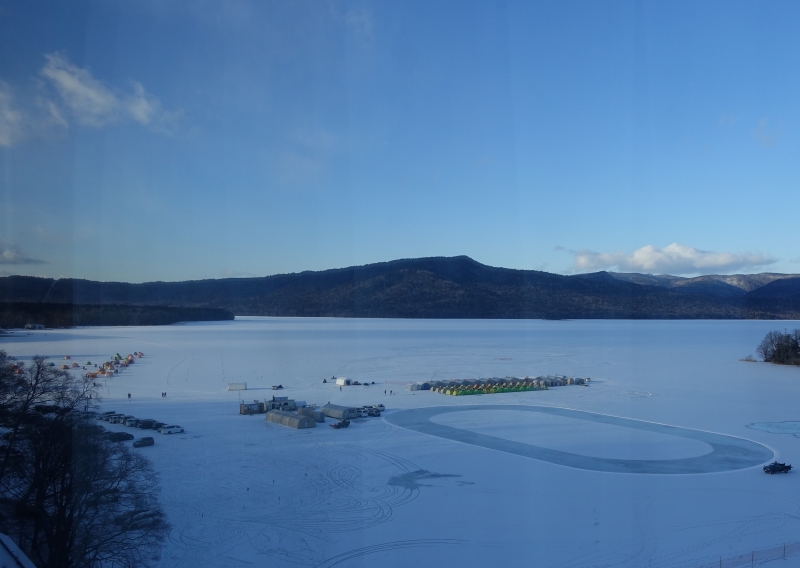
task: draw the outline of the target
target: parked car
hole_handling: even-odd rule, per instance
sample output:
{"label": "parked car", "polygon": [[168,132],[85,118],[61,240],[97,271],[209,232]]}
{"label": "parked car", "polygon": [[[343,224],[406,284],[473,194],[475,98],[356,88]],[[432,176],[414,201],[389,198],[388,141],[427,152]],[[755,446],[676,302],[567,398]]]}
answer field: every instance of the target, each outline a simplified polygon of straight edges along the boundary
{"label": "parked car", "polygon": [[368,411],[368,416],[373,417],[379,417],[381,414],[380,410],[376,408],[370,408]]}
{"label": "parked car", "polygon": [[134,418],[130,418],[126,420],[126,426],[131,427],[138,427],[139,421],[140,423],[139,419]]}
{"label": "parked car", "polygon": [[380,411],[385,411],[385,406],[382,404],[378,404],[377,407]]}
{"label": "parked car", "polygon": [[160,429],[160,433],[165,434],[184,433],[184,429],[177,425],[168,425],[170,426],[165,426]]}
{"label": "parked car", "polygon": [[125,432],[110,432],[106,434],[108,440],[114,442],[118,442],[130,440],[134,439],[134,436],[132,434]]}
{"label": "parked car", "polygon": [[133,442],[133,447],[137,447],[154,446],[154,437],[143,437]]}
{"label": "parked car", "polygon": [[116,415],[112,415],[109,419],[109,423],[116,424],[121,424],[126,415],[121,414],[114,414]]}
{"label": "parked car", "polygon": [[97,417],[98,420],[107,421],[113,416],[117,414],[115,411],[109,411],[101,414]]}
{"label": "parked car", "polygon": [[368,409],[364,408],[357,408],[356,411],[358,417],[367,417],[368,415]]}
{"label": "parked car", "polygon": [[156,421],[151,428],[154,430],[159,431],[161,431],[159,430],[168,424],[165,423]]}
{"label": "parked car", "polygon": [[788,473],[792,469],[792,465],[787,465],[784,463],[780,463],[776,461],[763,467],[763,471],[768,474],[781,473]]}
{"label": "parked car", "polygon": [[131,415],[125,415],[119,423],[125,425],[127,425],[129,420],[135,420],[135,417]]}
{"label": "parked car", "polygon": [[152,429],[154,424],[156,423],[156,421],[152,419],[142,419],[144,420],[139,420],[137,427],[137,428],[144,429]]}
{"label": "parked car", "polygon": [[80,423],[76,425],[76,429],[90,431],[94,432],[101,433],[105,432],[105,428],[101,426],[96,424],[86,423]]}

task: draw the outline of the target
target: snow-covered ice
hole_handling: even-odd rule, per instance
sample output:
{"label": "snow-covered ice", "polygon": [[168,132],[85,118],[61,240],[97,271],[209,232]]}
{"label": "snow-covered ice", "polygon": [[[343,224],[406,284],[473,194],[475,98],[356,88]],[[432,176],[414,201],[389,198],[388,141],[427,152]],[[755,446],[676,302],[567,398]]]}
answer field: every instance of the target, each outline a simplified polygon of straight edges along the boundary
{"label": "snow-covered ice", "polygon": [[[800,439],[788,428],[762,425],[800,422],[800,369],[742,362],[769,330],[795,327],[794,322],[510,321],[237,318],[234,322],[197,323],[162,327],[100,328],[22,332],[0,339],[0,347],[21,360],[40,353],[58,360],[69,354],[78,363],[106,361],[111,354],[142,350],[146,356],[104,383],[102,408],[183,425],[186,435],[158,436],[154,447],[143,448],[161,475],[162,501],[174,527],[159,564],[163,567],[228,566],[478,566],[502,563],[556,567],[623,566],[688,567],[800,539],[800,494],[797,475],[767,476],[756,466],[714,473],[671,475],[615,473],[570,467],[421,433],[391,423],[401,410],[436,407],[518,405],[557,407],[729,436],[761,444],[780,461],[800,464]],[[624,460],[683,460],[707,456],[713,449],[701,440],[536,412],[465,408],[463,412],[438,413],[431,422],[516,442],[593,458]],[[326,426],[296,431],[265,422],[264,415],[238,416],[238,400],[264,399],[275,394],[322,404],[386,404],[384,417],[355,420],[349,429],[336,431]],[[405,382],[431,379],[558,374],[593,378],[590,387],[568,386],[542,391],[461,397],[403,390]],[[334,375],[377,384],[340,388],[321,381]],[[248,391],[226,392],[227,382],[247,381]],[[275,393],[269,385],[281,383],[287,388]]]}

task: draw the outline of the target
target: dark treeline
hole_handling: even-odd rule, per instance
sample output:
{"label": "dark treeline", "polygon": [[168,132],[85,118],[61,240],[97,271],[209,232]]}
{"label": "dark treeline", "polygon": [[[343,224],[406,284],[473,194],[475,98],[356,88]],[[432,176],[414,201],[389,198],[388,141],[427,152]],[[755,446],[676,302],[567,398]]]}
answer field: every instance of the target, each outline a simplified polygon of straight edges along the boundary
{"label": "dark treeline", "polygon": [[86,409],[97,403],[97,393],[91,381],[51,366],[44,358],[36,357],[27,365],[16,362],[0,350],[0,458],[0,531],[10,536],[39,568],[98,568],[107,566],[130,567],[148,566],[159,556],[162,543],[170,528],[158,501],[159,490],[156,475],[147,459],[124,444],[111,442]]}
{"label": "dark treeline", "polygon": [[791,332],[786,331],[782,333],[777,331],[773,331],[768,333],[757,348],[758,353],[764,361],[779,364],[796,365],[800,365],[800,329],[796,329]]}
{"label": "dark treeline", "polygon": [[620,280],[607,273],[567,276],[537,271],[500,268],[483,265],[467,257],[409,259],[338,269],[263,277],[175,282],[129,283],[13,276],[0,278],[0,300],[12,302],[67,303],[100,305],[175,306],[224,308],[238,315],[316,317],[414,318],[506,318],[555,319],[578,318],[668,319],[800,319],[800,277],[776,281],[748,292],[725,284],[725,293],[709,293],[723,285],[717,282],[715,286],[666,288]]}
{"label": "dark treeline", "polygon": [[0,328],[21,328],[28,324],[41,324],[48,327],[97,326],[125,326],[164,325],[189,321],[221,321],[234,319],[233,313],[222,308],[198,307],[139,306],[109,304],[101,305],[90,305],[24,302],[0,302]]}

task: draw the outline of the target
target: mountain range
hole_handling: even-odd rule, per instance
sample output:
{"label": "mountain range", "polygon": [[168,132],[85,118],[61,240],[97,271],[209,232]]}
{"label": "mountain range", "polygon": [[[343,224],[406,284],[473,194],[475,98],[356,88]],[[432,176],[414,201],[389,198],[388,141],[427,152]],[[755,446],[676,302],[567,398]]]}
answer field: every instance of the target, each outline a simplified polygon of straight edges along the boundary
{"label": "mountain range", "polygon": [[538,271],[509,269],[486,266],[465,256],[408,259],[337,269],[250,278],[217,279],[177,282],[128,283],[12,276],[0,278],[0,301],[91,305],[102,304],[225,308],[238,315],[333,317],[440,318],[537,318],[554,319],[577,318],[685,319],[800,319],[800,275],[767,273],[748,275],[712,275],[688,278],[667,275],[603,272],[567,276]]}

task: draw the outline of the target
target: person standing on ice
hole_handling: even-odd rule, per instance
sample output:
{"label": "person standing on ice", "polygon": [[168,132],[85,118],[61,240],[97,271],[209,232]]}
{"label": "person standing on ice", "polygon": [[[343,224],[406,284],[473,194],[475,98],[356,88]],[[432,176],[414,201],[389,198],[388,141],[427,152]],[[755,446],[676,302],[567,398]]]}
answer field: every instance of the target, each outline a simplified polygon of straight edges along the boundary
{"label": "person standing on ice", "polygon": [[127,395],[129,402],[131,399],[131,393],[127,393],[129,394]]}

